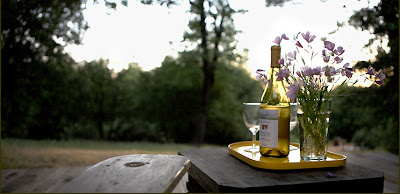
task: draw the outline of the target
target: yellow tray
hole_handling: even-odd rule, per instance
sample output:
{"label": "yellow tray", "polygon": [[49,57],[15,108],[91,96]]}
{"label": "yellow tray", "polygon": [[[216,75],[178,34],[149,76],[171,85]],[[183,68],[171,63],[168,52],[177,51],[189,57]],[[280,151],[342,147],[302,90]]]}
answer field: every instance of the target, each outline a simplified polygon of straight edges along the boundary
{"label": "yellow tray", "polygon": [[[346,163],[346,156],[328,151],[327,157],[326,161],[305,161],[300,159],[300,150],[298,149],[290,151],[288,157],[281,158],[273,157],[267,157],[261,156],[260,152],[254,153],[247,152],[243,150],[250,148],[253,142],[250,141],[239,142],[233,143],[228,146],[230,154],[250,165],[259,168],[275,170],[280,170],[303,169],[318,168],[335,167],[344,166]],[[290,144],[299,148],[299,144],[295,143]],[[257,145],[259,143],[257,140]]]}

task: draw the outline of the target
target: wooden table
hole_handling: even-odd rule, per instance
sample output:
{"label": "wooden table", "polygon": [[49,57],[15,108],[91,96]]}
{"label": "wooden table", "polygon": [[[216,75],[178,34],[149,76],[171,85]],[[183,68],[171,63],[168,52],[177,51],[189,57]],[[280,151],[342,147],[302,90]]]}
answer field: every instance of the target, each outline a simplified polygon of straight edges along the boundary
{"label": "wooden table", "polygon": [[360,192],[364,193],[369,192],[383,192],[384,176],[382,172],[347,163],[346,166],[331,168],[299,170],[266,170],[253,167],[230,155],[227,148],[213,148],[209,149],[197,149],[180,151],[179,154],[189,158],[192,164],[189,170],[189,181],[187,185],[189,192],[240,192],[244,193],[253,192],[258,192],[262,193],[269,192],[317,192],[321,193],[330,192],[344,192],[349,193],[356,192]]}
{"label": "wooden table", "polygon": [[68,193],[164,193],[171,193],[175,187],[190,167],[190,162],[185,156],[171,155],[135,154],[133,155],[129,155],[114,157],[101,162],[89,168],[67,186],[63,192]]}

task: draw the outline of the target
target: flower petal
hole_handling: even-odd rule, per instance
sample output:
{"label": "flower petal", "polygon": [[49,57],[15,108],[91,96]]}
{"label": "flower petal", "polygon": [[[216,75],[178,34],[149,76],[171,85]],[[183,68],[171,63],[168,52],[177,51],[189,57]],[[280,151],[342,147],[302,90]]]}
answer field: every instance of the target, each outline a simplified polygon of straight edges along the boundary
{"label": "flower petal", "polygon": [[331,51],[333,51],[334,47],[335,49],[335,44],[329,41],[324,41],[325,48],[326,48]]}
{"label": "flower petal", "polygon": [[287,34],[282,34],[281,37],[281,39],[289,40],[289,38],[285,35]]}
{"label": "flower petal", "polygon": [[343,60],[343,59],[337,56],[337,57],[334,58],[334,59],[338,64],[342,62]]}
{"label": "flower petal", "polygon": [[278,45],[280,45],[281,41],[281,37],[277,36],[273,42],[277,44]]}
{"label": "flower petal", "polygon": [[294,44],[297,46],[301,48],[303,48],[303,47],[299,41],[298,41]]}

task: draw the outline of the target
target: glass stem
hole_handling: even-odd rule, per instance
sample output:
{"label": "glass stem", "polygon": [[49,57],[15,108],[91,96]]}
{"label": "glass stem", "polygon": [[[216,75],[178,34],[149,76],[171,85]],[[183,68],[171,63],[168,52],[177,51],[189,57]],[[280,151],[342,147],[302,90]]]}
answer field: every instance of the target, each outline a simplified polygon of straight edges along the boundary
{"label": "glass stem", "polygon": [[252,148],[253,148],[257,147],[255,146],[256,142],[256,133],[253,133],[252,142]]}

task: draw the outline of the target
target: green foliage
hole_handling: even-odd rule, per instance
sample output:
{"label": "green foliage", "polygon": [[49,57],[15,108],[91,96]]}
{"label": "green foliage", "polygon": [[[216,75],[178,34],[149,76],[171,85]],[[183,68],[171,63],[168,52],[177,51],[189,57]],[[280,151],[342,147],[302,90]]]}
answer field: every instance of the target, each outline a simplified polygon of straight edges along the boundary
{"label": "green foliage", "polygon": [[[363,144],[369,147],[381,146],[396,154],[400,153],[398,141],[399,135],[399,125],[398,121],[399,115],[399,30],[399,0],[383,0],[372,8],[364,8],[354,14],[350,19],[350,24],[358,28],[372,32],[375,36],[369,42],[366,47],[370,46],[373,42],[378,41],[382,42],[382,38],[388,38],[389,41],[387,46],[391,49],[388,53],[378,46],[378,54],[375,61],[361,61],[356,64],[357,68],[364,68],[370,66],[374,67],[378,69],[382,68],[387,77],[384,81],[384,85],[380,88],[369,88],[372,92],[362,97],[367,103],[363,105],[369,107],[369,110],[373,116],[364,119],[371,124],[359,127],[360,131],[355,133],[354,141],[359,144]],[[363,135],[367,135],[365,139],[361,138]]]}
{"label": "green foliage", "polygon": [[[73,60],[62,52],[63,47],[55,38],[63,39],[64,43],[79,43],[82,34],[82,30],[86,29],[86,24],[83,20],[83,16],[81,12],[81,1],[65,1],[40,2],[36,1],[3,1],[1,6],[2,12],[1,45],[2,55],[1,59],[2,99],[1,107],[2,111],[2,131],[4,136],[20,136],[34,138],[46,136],[53,138],[59,138],[66,120],[61,112],[54,111],[55,106],[68,110],[67,103],[72,92],[69,88],[71,83],[70,74]],[[77,28],[71,28],[67,25],[77,26]]]}
{"label": "green foliage", "polygon": [[210,110],[208,117],[209,121],[208,127],[206,133],[206,141],[216,143],[228,144],[237,141],[250,140],[246,138],[250,133],[243,123],[243,117],[242,115],[244,102],[259,102],[262,91],[260,83],[249,77],[249,73],[244,68],[225,64],[218,64],[216,71],[216,82],[212,91]]}
{"label": "green foliage", "polygon": [[348,87],[347,90],[350,95],[344,96],[337,96],[332,99],[332,109],[331,120],[329,129],[330,137],[340,136],[344,138],[348,141],[353,141],[357,145],[369,148],[382,147],[394,153],[398,153],[398,149],[399,145],[398,140],[399,135],[398,126],[398,121],[395,117],[395,113],[390,112],[390,99],[381,96],[385,88],[381,87],[362,88]]}

